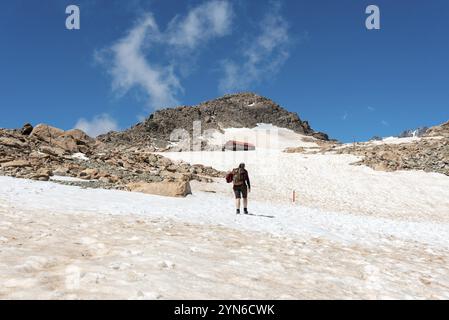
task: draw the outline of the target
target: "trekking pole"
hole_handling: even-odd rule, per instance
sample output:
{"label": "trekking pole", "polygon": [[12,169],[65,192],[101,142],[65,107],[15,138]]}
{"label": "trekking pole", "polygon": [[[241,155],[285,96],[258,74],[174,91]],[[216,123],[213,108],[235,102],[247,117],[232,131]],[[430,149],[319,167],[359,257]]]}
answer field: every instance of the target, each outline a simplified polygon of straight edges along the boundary
{"label": "trekking pole", "polygon": [[292,195],[292,200],[294,204],[296,200],[296,194],[295,190],[293,190]]}

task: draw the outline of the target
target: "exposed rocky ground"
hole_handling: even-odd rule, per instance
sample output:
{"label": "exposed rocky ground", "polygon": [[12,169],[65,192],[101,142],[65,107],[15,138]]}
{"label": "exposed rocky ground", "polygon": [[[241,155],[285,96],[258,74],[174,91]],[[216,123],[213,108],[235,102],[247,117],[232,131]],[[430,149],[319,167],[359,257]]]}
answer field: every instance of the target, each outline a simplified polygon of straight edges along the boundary
{"label": "exposed rocky ground", "polygon": [[[296,113],[289,112],[271,100],[252,93],[239,93],[241,94],[226,95],[220,98],[205,102],[195,106],[183,106],[156,111],[144,121],[123,132],[111,132],[98,138],[105,143],[117,142],[149,147],[161,151],[170,147],[169,141],[177,141],[178,137],[171,136],[175,129],[181,129],[191,137],[194,130],[193,125],[195,121],[201,121],[201,129],[200,134],[206,130],[217,130],[221,133],[224,128],[254,128],[259,123],[268,123],[280,127],[290,129],[298,133],[309,135],[322,140],[328,140],[328,136],[323,133],[314,131],[306,121],[302,121]],[[202,148],[207,147],[203,142]]]}
{"label": "exposed rocky ground", "polygon": [[[65,131],[43,124],[34,127],[28,123],[20,130],[0,129],[0,175],[46,181],[53,176],[62,176],[74,178],[57,181],[66,184],[111,189],[125,189],[158,194],[162,185],[169,195],[184,195],[190,192],[189,180],[211,181],[211,177],[220,177],[223,173],[208,167],[183,163],[174,163],[168,159],[153,152],[178,150],[181,142],[185,145],[187,140],[187,150],[195,143],[194,132],[199,139],[202,149],[222,148],[219,146],[207,146],[205,130],[217,130],[222,133],[224,128],[254,128],[260,123],[268,123],[327,141],[328,137],[325,133],[315,132],[306,121],[302,121],[296,113],[289,112],[270,100],[252,93],[242,93],[226,96],[191,107],[185,106],[157,111],[143,122],[123,132],[112,132],[94,139],[79,130]],[[195,121],[200,121],[200,127],[194,128]]]}
{"label": "exposed rocky ground", "polygon": [[399,138],[414,137],[420,137],[424,136],[429,128],[427,127],[420,127],[416,129],[413,129],[415,130],[409,129],[404,131],[398,135]]}
{"label": "exposed rocky ground", "polygon": [[427,130],[423,137],[415,141],[397,144],[358,144],[338,149],[336,153],[348,153],[363,156],[361,161],[355,164],[366,165],[376,170],[392,171],[399,170],[422,170],[428,172],[435,172],[449,175],[449,121],[441,125],[433,127]]}
{"label": "exposed rocky ground", "polygon": [[[79,178],[74,181],[59,181],[60,183],[98,188],[133,190],[138,182],[142,192],[150,191],[150,184],[158,183],[159,188],[170,189],[170,195],[184,195],[190,192],[189,181],[194,179],[201,181],[211,181],[211,177],[217,177],[223,175],[219,171],[199,165],[190,165],[182,162],[176,163],[162,156],[152,153],[145,148],[111,143],[105,144],[88,136],[80,130],[73,130],[65,131],[46,125],[38,125],[33,128],[29,123],[20,130],[10,130],[0,129],[0,175],[44,181],[50,180],[52,176],[61,176]],[[180,194],[173,193],[173,189],[181,189]],[[146,185],[143,191],[142,184]]]}
{"label": "exposed rocky ground", "polygon": [[431,128],[426,131],[425,136],[430,137],[444,137],[449,138],[449,121],[447,121],[447,122],[438,126],[435,126]]}
{"label": "exposed rocky ground", "polygon": [[[358,164],[363,164],[378,170],[392,171],[397,170],[421,170],[449,175],[449,122],[426,130],[419,140],[397,144],[388,144],[377,141],[343,147],[337,141],[329,140],[326,134],[314,131],[306,121],[302,121],[296,113],[289,112],[270,100],[252,93],[241,93],[226,96],[194,106],[185,106],[157,111],[143,122],[123,132],[112,132],[94,139],[77,129],[65,131],[46,125],[36,125],[27,124],[20,130],[0,129],[0,175],[46,181],[53,176],[77,178],[73,180],[58,180],[59,183],[99,188],[129,190],[159,194],[158,190],[162,188],[170,195],[187,195],[190,191],[189,181],[194,180],[210,182],[212,177],[221,177],[225,174],[212,168],[199,165],[191,165],[185,162],[176,163],[154,152],[159,151],[177,151],[177,143],[187,134],[189,140],[196,129],[200,139],[202,149],[211,149],[204,138],[206,130],[223,132],[227,128],[254,128],[260,123],[268,123],[308,136],[303,138],[304,143],[309,138],[315,146],[288,148],[284,152],[313,154],[329,152],[352,154],[364,157]],[[194,121],[200,121],[201,128],[193,128]],[[180,129],[177,135],[173,136],[174,129]]]}
{"label": "exposed rocky ground", "polygon": [[303,142],[311,142],[315,144],[317,145],[315,146],[304,147],[306,146],[291,147],[287,148],[283,151],[286,153],[299,153],[312,154],[316,154],[320,153],[323,154],[327,152],[335,150],[337,147],[341,146],[341,143],[337,141],[333,140],[317,140],[313,139],[313,140],[308,137],[307,138],[303,138]]}
{"label": "exposed rocky ground", "polygon": [[402,143],[400,139],[395,143],[384,143],[381,138],[377,139],[373,139],[366,143],[357,143],[344,146],[336,141],[323,141],[317,140],[318,147],[296,147],[284,149],[285,153],[295,153],[314,154],[330,152],[340,154],[351,154],[363,157],[364,158],[353,165],[365,165],[377,170],[385,171],[408,170],[422,170],[428,172],[434,172],[449,175],[449,121],[444,124],[427,129],[425,133],[421,133],[421,137],[410,141],[405,139]]}
{"label": "exposed rocky ground", "polygon": [[366,165],[376,170],[390,171],[403,170],[422,170],[428,172],[435,172],[449,175],[449,139],[423,139],[416,142],[397,144],[365,145],[356,145],[337,150],[337,153],[348,153],[363,156],[363,159],[355,164]]}

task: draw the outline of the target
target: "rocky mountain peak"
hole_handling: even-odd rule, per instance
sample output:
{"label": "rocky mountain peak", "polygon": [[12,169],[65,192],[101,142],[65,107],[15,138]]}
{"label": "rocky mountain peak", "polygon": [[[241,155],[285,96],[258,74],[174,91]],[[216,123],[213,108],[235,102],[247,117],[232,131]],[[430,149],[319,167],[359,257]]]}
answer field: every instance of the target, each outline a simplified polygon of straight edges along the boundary
{"label": "rocky mountain peak", "polygon": [[140,145],[145,144],[164,148],[169,142],[171,133],[176,129],[182,129],[192,134],[193,126],[194,121],[200,121],[202,131],[210,129],[221,131],[227,128],[254,128],[260,123],[267,123],[280,127],[290,129],[298,133],[313,136],[319,139],[328,140],[328,136],[323,133],[315,132],[306,121],[301,120],[297,114],[286,110],[272,100],[250,92],[245,92],[234,94],[229,94],[222,97],[204,102],[194,106],[182,106],[160,110],[153,113],[144,121],[121,133],[110,133],[99,138],[105,142],[125,141]]}

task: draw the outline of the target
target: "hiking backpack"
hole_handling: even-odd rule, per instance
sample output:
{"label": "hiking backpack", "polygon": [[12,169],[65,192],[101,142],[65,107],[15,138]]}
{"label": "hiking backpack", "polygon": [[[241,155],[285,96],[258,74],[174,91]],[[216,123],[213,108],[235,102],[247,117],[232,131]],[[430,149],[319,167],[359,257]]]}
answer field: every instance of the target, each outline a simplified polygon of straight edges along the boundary
{"label": "hiking backpack", "polygon": [[243,174],[244,172],[243,170],[245,169],[237,168],[235,169],[234,169],[232,173],[233,173],[233,185],[238,186],[243,185],[244,183],[244,178]]}

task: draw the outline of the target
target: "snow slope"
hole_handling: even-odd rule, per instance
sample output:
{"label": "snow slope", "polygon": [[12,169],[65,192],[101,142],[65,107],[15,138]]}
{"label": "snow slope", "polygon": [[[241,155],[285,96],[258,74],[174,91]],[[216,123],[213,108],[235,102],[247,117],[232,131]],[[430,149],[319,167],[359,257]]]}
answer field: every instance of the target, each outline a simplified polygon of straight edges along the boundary
{"label": "snow slope", "polygon": [[[412,171],[382,172],[363,166],[352,166],[351,163],[358,161],[358,157],[352,155],[283,153],[284,147],[289,146],[298,146],[309,147],[315,143],[303,142],[305,137],[286,129],[278,129],[284,134],[272,133],[273,137],[265,131],[260,141],[277,141],[272,148],[265,148],[269,143],[256,144],[256,151],[244,152],[182,152],[164,153],[164,155],[172,159],[207,165],[227,172],[242,162],[246,163],[251,178],[253,189],[250,199],[274,203],[289,204],[294,189],[297,195],[298,203],[302,206],[330,211],[339,211],[359,215],[364,215],[413,221],[428,221],[449,222],[449,178],[441,174]],[[251,134],[258,129],[228,129],[225,134],[237,140],[251,140]],[[221,184],[212,189],[223,194],[229,194],[229,186]]]}
{"label": "snow slope", "polygon": [[118,215],[132,214],[156,217],[170,218],[182,221],[208,225],[215,224],[246,231],[260,231],[280,235],[307,235],[311,237],[317,236],[347,242],[360,242],[376,245],[385,238],[391,236],[403,239],[444,246],[448,245],[449,241],[446,236],[449,232],[449,225],[430,222],[413,222],[393,220],[383,218],[359,216],[348,213],[327,212],[298,205],[280,204],[270,204],[266,202],[253,201],[250,208],[254,215],[237,217],[234,213],[233,201],[228,195],[199,191],[204,185],[194,186],[194,194],[185,198],[173,198],[120,191],[95,189],[85,189],[57,184],[4,177],[0,177],[0,207],[18,210],[37,210],[41,212],[63,212],[68,214],[87,213],[96,213]]}
{"label": "snow slope", "polygon": [[[130,298],[134,299],[195,298],[237,299],[242,298],[449,298],[449,196],[449,178],[443,175],[413,171],[389,173],[373,171],[369,168],[349,165],[357,158],[346,155],[311,155],[282,153],[284,146],[314,146],[310,139],[284,129],[275,143],[261,144],[269,133],[260,127],[255,129],[230,129],[234,139],[250,139],[247,134],[257,135],[255,152],[199,152],[163,153],[171,158],[210,165],[223,170],[232,168],[242,161],[246,163],[252,179],[253,189],[250,195],[250,216],[235,216],[230,186],[220,179],[211,184],[192,183],[193,195],[183,198],[171,198],[111,190],[85,189],[48,182],[40,182],[0,177],[0,298]],[[295,204],[291,202],[291,191],[296,189],[298,200]]]}
{"label": "snow slope", "polygon": [[449,227],[447,223],[413,222],[325,211],[299,206],[253,201],[250,209],[255,215],[236,217],[229,196],[197,190],[208,187],[203,185],[194,185],[195,194],[184,199],[170,198],[118,191],[90,189],[0,177],[0,298],[31,298],[72,299],[76,298],[187,299],[229,299],[368,298],[448,298],[449,276]]}
{"label": "snow slope", "polygon": [[298,134],[291,130],[274,126],[271,124],[266,124],[260,123],[256,127],[251,129],[247,128],[226,128],[223,133],[214,130],[212,136],[207,139],[210,144],[223,146],[228,140],[235,140],[243,142],[248,142],[256,145],[259,149],[280,151],[290,147],[295,147],[299,146],[306,147],[318,147],[318,143],[314,142],[315,138]]}

